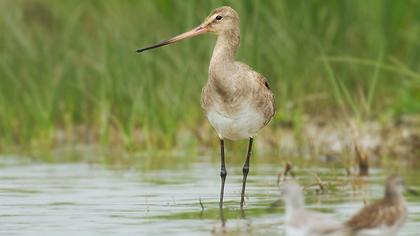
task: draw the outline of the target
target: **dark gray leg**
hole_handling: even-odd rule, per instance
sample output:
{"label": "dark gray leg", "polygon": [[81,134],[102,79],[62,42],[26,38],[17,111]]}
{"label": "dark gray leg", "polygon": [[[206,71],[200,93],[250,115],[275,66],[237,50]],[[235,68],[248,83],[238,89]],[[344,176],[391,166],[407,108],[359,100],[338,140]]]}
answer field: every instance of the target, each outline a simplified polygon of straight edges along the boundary
{"label": "dark gray leg", "polygon": [[245,191],[247,176],[249,172],[249,163],[252,150],[253,137],[249,139],[248,150],[246,160],[243,167],[243,182],[241,196],[241,200],[240,207],[243,208],[244,202]]}
{"label": "dark gray leg", "polygon": [[223,234],[224,233],[226,232],[225,228],[226,224],[226,219],[224,215],[224,210],[222,206],[220,209],[219,207],[219,215],[221,222],[221,226]]}
{"label": "dark gray leg", "polygon": [[220,139],[220,143],[221,159],[221,170],[220,174],[221,178],[221,185],[220,198],[219,207],[222,208],[223,208],[223,204],[224,190],[225,181],[227,174],[227,172],[225,166],[225,162],[224,145],[224,140],[222,139]]}

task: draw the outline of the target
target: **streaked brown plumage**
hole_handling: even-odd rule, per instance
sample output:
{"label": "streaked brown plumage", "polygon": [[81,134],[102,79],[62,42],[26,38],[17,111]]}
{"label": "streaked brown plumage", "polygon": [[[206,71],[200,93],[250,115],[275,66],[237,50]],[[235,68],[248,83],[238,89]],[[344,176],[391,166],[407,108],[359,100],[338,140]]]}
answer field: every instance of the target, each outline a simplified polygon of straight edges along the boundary
{"label": "streaked brown plumage", "polygon": [[202,91],[201,100],[201,105],[209,121],[216,131],[220,139],[221,153],[221,174],[222,181],[220,195],[220,208],[223,204],[224,186],[227,173],[225,168],[224,149],[224,139],[237,140],[249,138],[249,142],[247,155],[243,170],[243,182],[241,196],[241,207],[243,207],[246,181],[249,168],[249,161],[251,154],[253,139],[259,130],[266,126],[275,114],[275,106],[274,97],[265,78],[247,65],[241,62],[235,61],[235,55],[240,43],[239,14],[230,7],[225,6],[216,9],[196,28],[187,32],[155,45],[137,50],[137,52],[141,52],[151,49],[167,45],[188,38],[209,32],[213,32],[218,36],[213,52],[209,67],[208,80]]}
{"label": "streaked brown plumage", "polygon": [[[379,229],[383,229],[392,234],[395,234],[405,221],[407,214],[406,204],[402,194],[404,185],[403,179],[398,176],[394,175],[389,177],[386,181],[384,198],[364,207],[344,224],[354,236],[363,231]],[[384,231],[379,234],[385,235]]]}

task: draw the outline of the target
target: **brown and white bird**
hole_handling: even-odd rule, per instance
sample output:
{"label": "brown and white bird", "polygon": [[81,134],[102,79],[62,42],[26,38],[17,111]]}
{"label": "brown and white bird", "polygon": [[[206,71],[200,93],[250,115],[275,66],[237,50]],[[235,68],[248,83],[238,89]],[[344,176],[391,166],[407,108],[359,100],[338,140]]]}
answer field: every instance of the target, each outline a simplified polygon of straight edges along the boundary
{"label": "brown and white bird", "polygon": [[345,223],[345,227],[349,230],[349,235],[355,235],[359,236],[364,235],[395,235],[404,223],[407,217],[407,206],[403,194],[405,187],[404,180],[399,176],[393,175],[388,177],[385,184],[385,190],[384,197],[371,204],[364,207],[346,222]]}
{"label": "brown and white bird", "polygon": [[216,131],[220,139],[221,157],[221,186],[219,207],[223,206],[224,185],[227,174],[225,166],[224,143],[224,139],[234,140],[249,139],[247,156],[243,168],[243,180],[240,206],[243,207],[244,203],[245,188],[249,167],[253,139],[261,129],[267,125],[275,114],[275,103],[273,94],[270,89],[267,80],[260,74],[256,72],[249,66],[241,62],[235,61],[235,55],[240,43],[239,14],[229,6],[225,6],[213,10],[207,18],[196,28],[155,45],[137,50],[138,53],[151,49],[174,43],[184,39],[210,32],[217,35],[217,41],[210,62],[208,76],[208,80],[202,91],[201,100],[201,105],[209,121]]}

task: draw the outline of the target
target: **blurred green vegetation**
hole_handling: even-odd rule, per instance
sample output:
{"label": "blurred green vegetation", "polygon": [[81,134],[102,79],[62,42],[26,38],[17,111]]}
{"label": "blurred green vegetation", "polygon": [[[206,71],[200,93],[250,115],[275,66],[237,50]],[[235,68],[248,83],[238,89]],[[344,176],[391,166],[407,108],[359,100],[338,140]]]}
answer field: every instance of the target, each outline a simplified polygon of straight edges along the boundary
{"label": "blurred green vegetation", "polygon": [[269,1],[200,1],[194,0],[178,1],[156,0],[152,1],[84,0],[61,1],[47,0],[0,0],[0,147],[14,145],[51,146],[66,142],[98,142],[106,144],[121,143],[128,148],[170,148],[178,145],[193,146],[200,129],[210,130],[199,104],[201,89],[207,78],[207,69],[215,37],[210,35],[200,37],[168,47],[138,55],[133,51],[139,47],[146,46],[187,30],[199,24],[213,8],[230,4],[241,16],[241,44],[237,57],[267,77],[276,96],[278,113],[269,129],[275,129],[279,122],[291,120],[303,113],[326,118],[353,116],[360,118],[396,117],[420,112],[420,1],[413,0],[331,1],[318,0],[304,1],[273,0]]}

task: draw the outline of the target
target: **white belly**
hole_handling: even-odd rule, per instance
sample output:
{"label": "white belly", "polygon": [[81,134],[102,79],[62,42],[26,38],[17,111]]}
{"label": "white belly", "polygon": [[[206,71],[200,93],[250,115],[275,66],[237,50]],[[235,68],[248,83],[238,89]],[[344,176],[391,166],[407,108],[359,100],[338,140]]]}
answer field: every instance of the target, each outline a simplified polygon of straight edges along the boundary
{"label": "white belly", "polygon": [[226,138],[232,140],[237,140],[250,138],[255,136],[260,129],[264,127],[265,121],[263,114],[257,112],[253,107],[248,104],[244,104],[239,111],[233,114],[228,115],[219,113],[215,110],[209,110],[207,113],[207,117],[212,126],[214,127],[218,134],[220,138]]}

